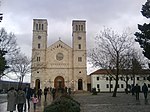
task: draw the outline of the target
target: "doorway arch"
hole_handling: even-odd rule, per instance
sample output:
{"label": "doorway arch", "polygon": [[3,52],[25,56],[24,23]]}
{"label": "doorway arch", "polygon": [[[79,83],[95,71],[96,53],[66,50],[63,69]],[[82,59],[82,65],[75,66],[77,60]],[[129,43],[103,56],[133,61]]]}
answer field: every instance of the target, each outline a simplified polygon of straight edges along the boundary
{"label": "doorway arch", "polygon": [[79,79],[78,82],[78,90],[83,90],[83,83],[82,79]]}
{"label": "doorway arch", "polygon": [[64,82],[64,78],[61,76],[57,76],[54,81],[54,86],[56,89],[60,88],[64,88],[65,87]]}
{"label": "doorway arch", "polygon": [[36,79],[35,84],[35,86],[36,90],[40,89],[40,79]]}

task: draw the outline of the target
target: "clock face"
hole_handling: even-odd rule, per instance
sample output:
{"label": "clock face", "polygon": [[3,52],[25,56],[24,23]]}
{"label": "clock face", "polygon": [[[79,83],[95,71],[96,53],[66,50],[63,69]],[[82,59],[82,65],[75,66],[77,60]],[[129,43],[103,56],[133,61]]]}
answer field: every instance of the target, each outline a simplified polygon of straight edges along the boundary
{"label": "clock face", "polygon": [[61,53],[57,53],[56,58],[59,62],[60,61],[63,59],[64,55]]}
{"label": "clock face", "polygon": [[41,39],[41,36],[38,36],[38,39]]}
{"label": "clock face", "polygon": [[81,37],[79,35],[78,40],[81,40]]}

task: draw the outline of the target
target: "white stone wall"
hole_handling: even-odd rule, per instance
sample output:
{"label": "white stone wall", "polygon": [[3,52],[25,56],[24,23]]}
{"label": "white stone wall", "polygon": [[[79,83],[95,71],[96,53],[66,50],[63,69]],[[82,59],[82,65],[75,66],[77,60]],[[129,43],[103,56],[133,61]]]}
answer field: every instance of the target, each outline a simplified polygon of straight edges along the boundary
{"label": "white stone wall", "polygon": [[[96,88],[97,92],[98,90],[97,85],[98,83],[100,87],[100,91],[103,92],[109,92],[110,90],[110,85],[109,80],[106,80],[106,77],[110,77],[106,75],[101,75],[103,74],[99,75],[94,74],[92,75],[91,76],[91,88]],[[147,79],[147,78],[146,74],[145,76],[143,75],[142,77],[138,75],[136,75],[135,78],[135,84],[137,84],[141,86],[141,88],[143,84],[146,83],[147,85],[150,84],[150,82],[148,80],[144,80],[143,81],[143,77],[145,77]],[[120,76],[119,78],[119,82],[118,80],[119,88],[118,87],[117,91],[124,92],[126,87],[126,85],[125,81],[121,80]],[[111,91],[113,91],[115,86],[115,80],[112,80],[111,83],[113,86],[113,88],[111,88]],[[128,82],[128,84],[132,85],[133,84],[133,80],[131,80],[131,77]],[[109,86],[109,88],[107,88],[107,83]],[[97,77],[99,77],[99,80],[97,80]],[[137,80],[137,77],[139,77],[139,80]],[[123,88],[120,86],[123,85]]]}

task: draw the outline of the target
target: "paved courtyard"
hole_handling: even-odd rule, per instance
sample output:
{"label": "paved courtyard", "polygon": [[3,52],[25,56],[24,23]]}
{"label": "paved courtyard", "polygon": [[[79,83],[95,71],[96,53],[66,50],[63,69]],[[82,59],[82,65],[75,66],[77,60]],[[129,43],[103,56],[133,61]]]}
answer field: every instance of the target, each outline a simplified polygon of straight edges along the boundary
{"label": "paved courtyard", "polygon": [[[79,93],[81,94],[74,94],[73,96],[77,101],[81,103],[81,112],[150,112],[150,93],[148,96],[148,100],[146,103],[141,92],[140,96],[140,100],[138,102],[135,98],[135,96],[133,96],[130,94],[121,93],[117,93],[117,97],[112,97],[112,93],[100,93],[97,95],[92,95],[91,93],[87,93],[83,94]],[[46,103],[42,95],[42,100],[38,103],[36,112],[43,112],[44,106],[51,102],[52,100],[51,96],[49,95]],[[0,112],[7,112],[6,110],[7,108],[6,95],[0,95]],[[33,106],[31,102],[31,109],[28,111],[25,112],[33,112]],[[16,112],[18,111],[13,111]]]}
{"label": "paved courtyard", "polygon": [[[112,97],[112,93],[99,93],[98,95],[84,94],[76,94],[74,97],[75,99],[81,103],[81,112],[150,112],[150,107],[149,100],[145,102],[142,92],[140,95],[140,100],[138,101],[136,101],[135,96],[133,96],[130,94],[121,93],[117,93],[117,97]],[[149,98],[147,99],[150,99],[150,95],[148,95]]]}

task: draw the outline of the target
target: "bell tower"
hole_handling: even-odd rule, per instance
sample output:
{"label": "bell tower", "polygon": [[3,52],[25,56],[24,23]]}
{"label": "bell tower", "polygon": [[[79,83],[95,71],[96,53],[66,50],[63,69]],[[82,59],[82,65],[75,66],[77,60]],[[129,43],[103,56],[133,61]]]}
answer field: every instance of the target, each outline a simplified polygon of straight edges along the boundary
{"label": "bell tower", "polygon": [[73,41],[72,45],[73,49],[73,79],[76,83],[77,82],[74,86],[78,90],[87,90],[87,69],[86,60],[87,62],[86,57],[86,21],[82,20],[73,20],[72,25],[72,33]]}
{"label": "bell tower", "polygon": [[[45,75],[44,69],[46,64],[46,57],[47,41],[47,28],[48,24],[46,19],[33,19],[33,30],[32,47],[32,64],[31,81],[32,87],[38,87],[37,89],[41,87],[39,86],[43,84],[41,84],[43,79],[42,78],[43,75]],[[38,80],[37,84],[36,85],[36,80]]]}

